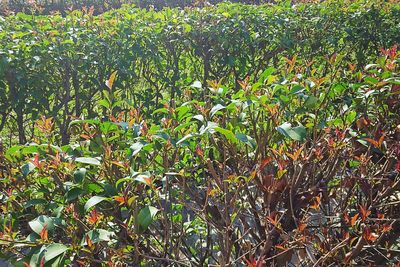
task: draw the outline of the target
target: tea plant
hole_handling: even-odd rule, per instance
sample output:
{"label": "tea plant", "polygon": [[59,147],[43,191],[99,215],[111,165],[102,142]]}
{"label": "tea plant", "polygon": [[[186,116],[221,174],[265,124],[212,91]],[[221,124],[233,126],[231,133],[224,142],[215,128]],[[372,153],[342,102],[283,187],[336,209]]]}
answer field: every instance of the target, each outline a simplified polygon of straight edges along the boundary
{"label": "tea plant", "polygon": [[72,12],[65,17],[20,14],[0,19],[0,234],[0,257],[14,266],[326,266],[350,265],[371,266],[399,266],[400,200],[400,91],[398,39],[399,5],[387,2],[356,1],[328,3],[291,5],[287,1],[276,5],[254,6],[228,3],[202,8],[147,10],[127,6],[96,16],[88,9]]}
{"label": "tea plant", "polygon": [[[306,263],[313,266],[347,264],[394,264],[398,262],[399,202],[400,138],[398,55],[395,49],[384,50],[377,64],[368,65],[364,70],[356,70],[354,66],[342,67],[337,57],[328,58],[329,72],[290,58],[279,69],[267,68],[256,82],[241,80],[239,90],[210,80],[207,86],[197,82],[186,88],[178,101],[159,100],[165,105],[147,117],[139,108],[131,107],[128,111],[112,112],[119,107],[114,87],[117,77],[115,72],[107,81],[109,92],[104,100],[106,118],[70,121],[71,143],[60,147],[53,143],[57,134],[54,119],[42,116],[36,123],[38,143],[14,146],[1,153],[2,174],[1,231],[2,257],[11,260],[15,266],[23,264],[31,266],[92,265],[160,264],[182,266],[198,265],[239,266],[281,265]],[[192,95],[204,95],[204,98],[193,99]]]}
{"label": "tea plant", "polygon": [[[220,80],[227,85],[239,88],[239,81],[251,76],[253,82],[259,79],[263,71],[270,67],[279,69],[284,57],[291,58],[295,56],[305,64],[313,62],[323,68],[326,56],[344,57],[343,64],[352,63],[358,70],[377,59],[380,48],[387,48],[400,42],[398,33],[399,17],[399,6],[390,2],[329,2],[318,4],[298,4],[293,6],[286,2],[280,4],[256,6],[226,3],[205,8],[167,9],[160,11],[139,9],[131,6],[94,16],[91,8],[72,12],[67,16],[38,16],[22,14],[0,18],[0,132],[9,147],[17,142],[24,145],[34,134],[34,123],[42,115],[53,118],[59,134],[54,137],[64,145],[69,143],[68,124],[75,118],[93,118],[99,113],[96,109],[98,101],[106,97],[103,93],[107,89],[104,82],[113,71],[119,70],[115,86],[119,97],[130,101],[148,115],[162,106],[160,99],[165,97],[180,98],[183,88],[198,80],[205,86],[208,80]],[[324,67],[327,74],[330,68]]]}

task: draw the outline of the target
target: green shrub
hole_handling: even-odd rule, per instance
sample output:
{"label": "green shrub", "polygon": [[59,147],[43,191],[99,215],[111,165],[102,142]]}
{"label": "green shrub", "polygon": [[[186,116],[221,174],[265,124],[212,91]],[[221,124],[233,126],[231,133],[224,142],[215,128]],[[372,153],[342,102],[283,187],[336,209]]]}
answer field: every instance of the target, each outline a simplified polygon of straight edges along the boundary
{"label": "green shrub", "polygon": [[69,123],[72,143],[62,146],[53,145],[57,135],[54,119],[43,117],[36,122],[35,143],[14,146],[0,153],[2,195],[0,199],[1,221],[0,236],[1,256],[19,267],[24,262],[36,267],[43,262],[47,266],[81,265],[88,266],[162,265],[201,266],[210,264],[234,266],[265,264],[280,266],[301,263],[319,265],[363,264],[367,262],[379,265],[396,264],[400,210],[394,207],[399,200],[400,181],[399,112],[399,89],[398,54],[395,49],[387,50],[377,63],[358,71],[353,66],[342,67],[338,57],[327,58],[328,70],[292,58],[276,68],[267,68],[256,82],[241,81],[239,89],[210,81],[208,88],[197,82],[186,88],[178,101],[159,100],[164,105],[147,116],[140,107],[131,106],[129,110],[113,113],[122,104],[115,88],[122,78],[113,73],[107,81],[109,91],[100,102],[106,107],[103,119],[74,120]]}
{"label": "green shrub", "polygon": [[385,3],[378,7],[358,4],[324,3],[323,4],[290,6],[285,4],[278,5],[250,6],[238,4],[223,4],[202,9],[167,9],[160,11],[137,9],[129,6],[97,16],[86,13],[74,12],[66,17],[54,16],[36,16],[21,14],[0,19],[0,132],[18,133],[19,144],[25,143],[34,132],[34,123],[42,114],[54,118],[59,134],[55,138],[65,144],[69,141],[68,125],[73,118],[92,118],[103,112],[104,104],[97,102],[106,96],[107,87],[103,84],[110,73],[117,70],[120,78],[115,85],[119,98],[128,100],[148,114],[161,106],[160,99],[167,97],[173,98],[182,96],[182,89],[197,79],[206,85],[207,80],[222,80],[224,84],[239,88],[239,82],[249,76],[253,81],[259,78],[263,70],[271,66],[278,67],[284,58],[296,56],[305,64],[316,63],[322,68],[325,63],[325,57],[336,55],[360,69],[368,62],[377,58],[380,48],[386,48],[400,42],[398,33],[399,17],[399,6]]}
{"label": "green shrub", "polygon": [[65,17],[19,14],[0,19],[0,257],[15,266],[266,266],[307,265],[316,266],[363,265],[394,266],[399,263],[400,121],[400,93],[398,38],[398,4],[358,2],[351,4],[329,2],[320,4],[259,6],[224,4],[207,8],[165,9],[161,11],[138,9],[128,6],[94,17],[90,10],[74,12]]}

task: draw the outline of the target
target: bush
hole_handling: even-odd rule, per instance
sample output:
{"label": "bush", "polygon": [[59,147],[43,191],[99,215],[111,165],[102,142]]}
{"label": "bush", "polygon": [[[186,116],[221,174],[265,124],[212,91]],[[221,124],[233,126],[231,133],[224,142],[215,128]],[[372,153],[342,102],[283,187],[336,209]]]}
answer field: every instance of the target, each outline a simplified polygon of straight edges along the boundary
{"label": "bush", "polygon": [[253,266],[267,264],[282,266],[290,262],[318,265],[364,264],[389,265],[398,262],[399,215],[400,165],[399,96],[398,54],[392,49],[375,64],[368,65],[365,70],[356,71],[353,66],[342,67],[337,56],[327,59],[327,69],[292,59],[276,68],[267,68],[256,82],[241,81],[239,90],[213,82],[203,87],[199,81],[186,88],[178,102],[162,100],[164,107],[154,111],[151,116],[146,116],[138,106],[112,116],[114,110],[122,105],[114,86],[120,78],[114,72],[107,82],[109,91],[101,101],[109,120],[71,120],[72,143],[60,147],[53,144],[57,134],[54,119],[42,117],[36,124],[38,143],[14,146],[1,153],[2,179],[1,255],[17,266],[25,262],[35,266],[42,262],[46,265],[103,265],[176,264],[182,266],[193,264],[201,266],[208,264]]}
{"label": "bush", "polygon": [[258,6],[227,4],[204,8],[166,9],[159,11],[139,9],[128,6],[94,17],[91,10],[75,11],[66,16],[38,16],[21,14],[0,19],[0,257],[15,266],[270,266],[302,265],[321,266],[355,265],[397,266],[399,262],[400,202],[400,89],[398,39],[398,5],[387,3],[380,5],[359,2],[351,4],[329,2],[320,4]]}
{"label": "bush", "polygon": [[129,100],[148,114],[161,107],[160,99],[167,97],[173,98],[182,96],[182,89],[197,80],[207,85],[207,80],[220,80],[225,84],[239,88],[239,82],[250,75],[252,81],[257,80],[265,69],[271,66],[278,67],[284,57],[291,58],[295,55],[307,65],[314,61],[323,67],[326,57],[331,57],[336,53],[338,57],[344,57],[343,64],[352,63],[360,70],[369,60],[376,60],[380,48],[386,48],[400,42],[398,33],[399,17],[399,5],[384,4],[380,7],[356,4],[348,6],[340,3],[323,3],[325,4],[291,6],[286,4],[270,6],[266,5],[257,7],[238,4],[223,4],[202,9],[167,9],[160,11],[137,9],[129,6],[94,17],[90,11],[72,13],[66,17],[54,16],[33,16],[20,13],[0,20],[0,131],[11,138],[6,139],[8,145],[12,145],[16,133],[20,144],[26,143],[34,133],[34,122],[43,114],[53,118],[59,133],[55,138],[65,144],[69,142],[68,125],[73,118],[93,118],[105,108],[98,101],[106,96],[104,82],[110,73],[117,69],[120,77],[115,86],[119,98]]}
{"label": "bush", "polygon": [[94,0],[58,0],[54,1],[42,0],[34,0],[30,1],[22,0],[5,0],[0,3],[0,14],[7,15],[14,13],[22,12],[31,13],[50,14],[56,12],[58,12],[64,15],[68,12],[72,10],[80,10],[83,8],[89,8],[93,7],[95,15],[96,14],[102,13],[108,10],[116,8],[120,8],[124,4],[134,3],[133,1],[127,0],[108,0],[104,1]]}

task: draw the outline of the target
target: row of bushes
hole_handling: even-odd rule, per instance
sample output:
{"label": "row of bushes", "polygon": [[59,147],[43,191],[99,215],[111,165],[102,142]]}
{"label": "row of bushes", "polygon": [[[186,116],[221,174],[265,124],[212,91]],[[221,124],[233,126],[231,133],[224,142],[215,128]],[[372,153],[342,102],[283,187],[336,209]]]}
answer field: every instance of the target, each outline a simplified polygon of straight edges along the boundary
{"label": "row of bushes", "polygon": [[125,0],[108,0],[104,1],[94,0],[33,0],[29,1],[23,0],[8,0],[0,2],[0,14],[5,16],[20,12],[31,13],[49,14],[55,12],[59,12],[64,15],[71,10],[80,9],[84,7],[88,8],[93,7],[96,13],[96,14],[101,13],[114,8],[120,8],[122,4],[126,4],[133,3],[133,1]]}
{"label": "row of bushes", "polygon": [[[212,0],[208,1],[198,0],[151,0],[106,0],[104,1],[94,0],[33,0],[29,1],[23,0],[7,0],[0,2],[0,15],[9,15],[21,12],[39,14],[50,14],[56,12],[58,12],[64,15],[73,10],[80,10],[83,8],[89,8],[93,7],[94,11],[94,14],[100,14],[112,9],[119,8],[124,4],[134,4],[139,7],[144,8],[154,8],[159,10],[165,7],[176,7],[201,6],[220,3],[224,1],[218,0]],[[266,3],[272,1],[254,0],[234,0],[233,2],[238,2],[250,4],[257,4]]]}
{"label": "row of bushes", "polygon": [[226,84],[232,84],[239,88],[239,82],[249,76],[256,81],[266,68],[296,57],[304,64],[315,64],[322,68],[326,65],[326,59],[335,56],[360,68],[365,65],[366,60],[376,58],[380,49],[399,43],[400,8],[395,4],[365,4],[355,3],[348,5],[338,2],[312,5],[307,4],[292,6],[287,4],[255,6],[236,4],[226,4],[200,9],[165,9],[161,11],[144,10],[129,6],[94,17],[90,10],[82,12],[75,11],[67,16],[34,16],[20,13],[16,15],[0,19],[0,129],[5,143],[11,144],[18,132],[19,143],[24,143],[31,138],[34,132],[34,121],[42,115],[53,117],[60,134],[57,138],[65,145],[69,141],[68,125],[75,118],[91,118],[103,113],[108,104],[98,101],[109,93],[104,82],[112,72],[118,71],[118,78],[115,85],[119,98],[131,101],[146,113],[160,107],[160,99],[167,95],[173,98],[180,97],[183,88],[198,80],[206,87],[208,80],[222,80]]}
{"label": "row of bushes", "polygon": [[[340,64],[340,58],[334,56],[325,62],[329,70],[292,59],[265,70],[254,83],[248,79],[240,82],[240,89],[214,81],[205,92],[199,81],[186,88],[182,97],[173,101],[161,99],[162,106],[149,115],[141,108],[119,97],[117,86],[125,80],[112,74],[107,83],[109,91],[100,101],[107,109],[104,119],[73,120],[70,124],[72,138],[69,144],[59,147],[55,142],[58,134],[54,119],[44,116],[36,122],[35,143],[14,146],[0,152],[0,256],[16,266],[245,266],[397,266],[399,262],[400,202],[400,90],[399,53],[393,48],[385,51],[378,61],[359,72],[353,65]],[[115,107],[126,106],[127,112],[115,112]]]}

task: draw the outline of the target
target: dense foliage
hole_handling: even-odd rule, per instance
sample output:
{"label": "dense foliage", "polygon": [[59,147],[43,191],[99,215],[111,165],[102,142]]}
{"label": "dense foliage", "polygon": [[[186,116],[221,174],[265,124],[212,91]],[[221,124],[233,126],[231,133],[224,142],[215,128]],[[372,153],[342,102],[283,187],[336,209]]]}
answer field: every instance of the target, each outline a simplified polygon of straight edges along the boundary
{"label": "dense foliage", "polygon": [[18,133],[20,143],[24,143],[34,135],[34,122],[42,115],[53,117],[63,144],[67,144],[69,140],[67,128],[73,118],[93,118],[108,106],[102,102],[98,106],[98,101],[105,97],[105,80],[111,72],[118,70],[119,78],[114,87],[118,92],[118,98],[133,102],[147,114],[160,107],[160,98],[181,96],[180,88],[198,80],[205,84],[207,80],[222,80],[224,84],[238,86],[238,82],[249,76],[255,81],[268,66],[278,66],[285,56],[290,58],[295,55],[309,63],[313,61],[323,64],[324,58],[337,52],[358,68],[364,66],[370,60],[375,60],[381,47],[389,47],[399,42],[400,9],[398,5],[385,5],[373,6],[354,4],[349,6],[337,3],[316,5],[303,5],[249,6],[237,4],[227,4],[201,9],[168,9],[158,12],[127,7],[98,16],[92,16],[90,9],[83,13],[75,12],[64,18],[59,16],[35,16],[20,14],[0,19],[0,132],[10,133],[8,142],[14,140],[12,135]]}
{"label": "dense foliage", "polygon": [[[33,14],[50,14],[58,12],[64,15],[73,10],[80,10],[83,8],[92,8],[95,14],[100,14],[112,9],[119,8],[124,4],[134,4],[139,7],[144,8],[153,8],[159,10],[165,7],[181,7],[194,6],[201,7],[207,5],[216,4],[225,1],[221,0],[207,0],[209,1],[201,0],[27,0],[2,0],[0,3],[0,15],[11,15],[15,13],[22,12]],[[249,4],[276,3],[272,0],[234,0],[230,2],[248,3]]]}
{"label": "dense foliage", "polygon": [[348,5],[333,3],[291,6],[287,4],[257,7],[238,4],[226,4],[200,9],[166,9],[158,12],[127,7],[94,17],[90,11],[73,13],[65,17],[18,15],[0,20],[0,110],[2,114],[0,152],[0,256],[16,266],[282,266],[374,265],[393,266],[399,265],[400,201],[400,54],[394,44],[399,42],[399,5],[384,3],[376,6],[361,2]]}
{"label": "dense foliage", "polygon": [[93,8],[96,14],[104,12],[111,9],[118,8],[125,4],[133,3],[133,0],[27,0],[4,0],[0,2],[0,15],[11,15],[15,13],[21,12],[37,14],[49,14],[53,13],[58,12],[62,14],[67,14],[69,11],[79,9],[79,10],[85,7],[88,8]]}

